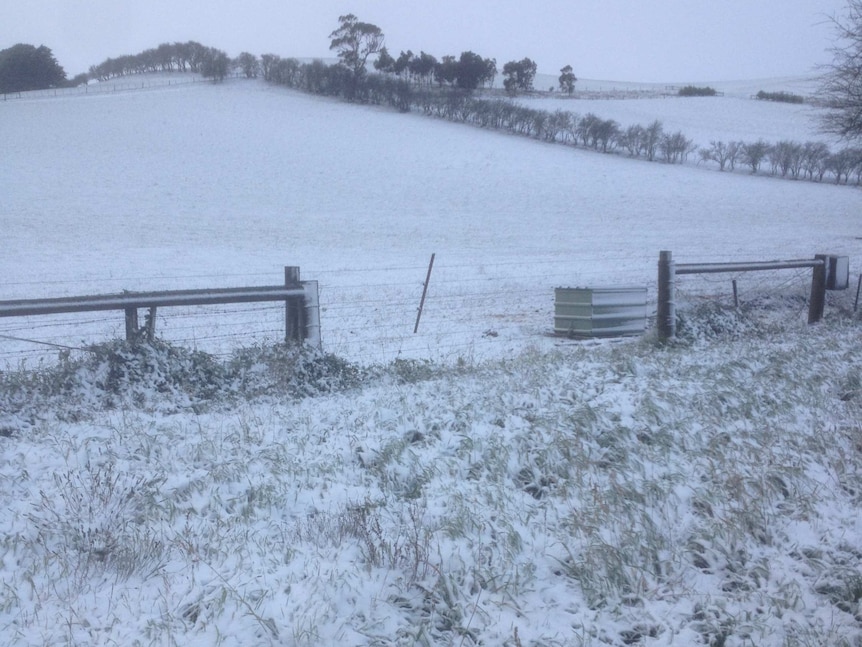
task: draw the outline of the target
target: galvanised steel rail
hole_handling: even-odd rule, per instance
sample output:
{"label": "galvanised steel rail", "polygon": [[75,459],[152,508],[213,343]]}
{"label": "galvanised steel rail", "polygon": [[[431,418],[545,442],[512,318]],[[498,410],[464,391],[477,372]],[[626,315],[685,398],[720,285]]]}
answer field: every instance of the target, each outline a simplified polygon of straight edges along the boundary
{"label": "galvanised steel rail", "polygon": [[798,260],[732,263],[675,264],[675,274],[723,273],[728,272],[741,272],[803,268],[811,268],[825,265],[825,259],[816,258]]}
{"label": "galvanised steel rail", "polygon": [[[676,331],[675,275],[709,273],[742,272],[804,268],[813,268],[808,322],[814,324],[823,317],[826,289],[846,289],[847,257],[818,254],[812,259],[734,263],[710,263],[676,264],[670,251],[661,251],[658,266],[658,276],[657,331],[660,339],[669,339],[675,337]],[[839,265],[838,260],[846,261],[842,265],[841,278],[837,278]],[[830,274],[832,279],[829,283]]]}
{"label": "galvanised steel rail", "polygon": [[57,298],[0,301],[0,317],[32,316],[94,311],[125,310],[132,308],[145,308],[278,301],[283,301],[289,298],[305,296],[305,288],[301,287],[291,288],[283,286],[262,286],[241,288],[187,290],[152,292],[126,292],[115,294],[63,297]]}
{"label": "galvanised steel rail", "polygon": [[[117,310],[125,312],[126,336],[129,340],[144,338],[153,340],[156,309],[160,307],[189,306],[283,301],[285,305],[285,340],[290,341],[305,341],[320,347],[320,328],[318,286],[317,281],[299,281],[299,268],[287,266],[285,270],[285,285],[144,292],[125,292],[113,294],[93,295],[38,299],[25,299],[0,301],[0,318]],[[143,328],[138,326],[138,308],[149,308],[149,315]]]}

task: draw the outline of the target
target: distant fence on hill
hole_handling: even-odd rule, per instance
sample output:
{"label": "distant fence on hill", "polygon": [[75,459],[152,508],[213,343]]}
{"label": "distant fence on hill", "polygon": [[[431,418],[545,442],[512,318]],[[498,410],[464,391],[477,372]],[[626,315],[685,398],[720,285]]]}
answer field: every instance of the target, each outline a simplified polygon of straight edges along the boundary
{"label": "distant fence on hill", "polygon": [[35,90],[2,94],[3,101],[23,99],[55,98],[107,94],[168,87],[175,86],[184,86],[212,81],[196,75],[190,75],[173,77],[161,76],[144,77],[138,80],[133,77],[123,77],[66,88],[53,88],[42,90]]}

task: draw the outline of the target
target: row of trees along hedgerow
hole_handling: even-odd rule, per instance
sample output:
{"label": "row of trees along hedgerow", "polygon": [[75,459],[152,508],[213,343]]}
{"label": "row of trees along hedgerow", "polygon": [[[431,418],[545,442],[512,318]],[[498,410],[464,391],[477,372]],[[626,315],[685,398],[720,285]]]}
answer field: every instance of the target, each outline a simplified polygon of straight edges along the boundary
{"label": "row of trees along hedgerow", "polygon": [[[551,112],[535,109],[502,99],[474,95],[473,90],[490,85],[496,73],[496,63],[471,52],[463,52],[459,58],[448,56],[439,61],[425,51],[415,56],[409,49],[394,60],[383,45],[383,33],[376,25],[360,22],[353,14],[339,17],[340,27],[330,34],[332,49],[337,51],[341,62],[330,66],[321,61],[303,62],[270,54],[261,57],[260,68],[267,81],[313,93],[342,97],[354,102],[391,106],[403,111],[417,110],[432,116],[554,142],[580,146],[604,152],[616,152],[651,161],[660,160],[670,163],[683,163],[698,147],[681,132],[666,132],[661,122],[623,127],[616,121],[603,119],[591,113],[582,116],[563,110]],[[820,181],[829,175],[838,183],[847,183],[852,176],[862,183],[862,150],[849,147],[833,154],[825,144],[812,142],[802,144],[786,141],[772,144],[759,140],[755,142],[711,142],[709,147],[699,149],[700,161],[718,163],[720,170],[734,170],[738,164],[757,174],[767,164],[772,175]],[[511,95],[520,90],[530,91],[537,66],[529,58],[504,65],[504,86]],[[572,94],[576,79],[569,65],[561,70],[559,81],[561,90]],[[681,96],[712,96],[716,94],[712,88],[694,88]],[[375,54],[374,68],[379,74],[368,73],[368,59]]]}
{"label": "row of trees along hedgerow", "polygon": [[857,185],[862,184],[862,148],[848,147],[832,152],[828,146],[821,142],[807,142],[803,143],[785,140],[774,143],[759,140],[754,142],[730,141],[711,141],[709,146],[699,149],[700,160],[717,163],[721,171],[733,171],[738,166],[742,166],[755,173],[768,169],[770,175],[796,179],[806,179],[819,182],[829,177],[836,183],[848,184],[854,178]]}
{"label": "row of trees along hedgerow", "polygon": [[[680,132],[665,133],[661,122],[625,127],[590,113],[582,117],[570,112],[537,110],[505,100],[474,96],[474,89],[491,87],[497,74],[496,61],[465,50],[458,58],[445,55],[441,60],[424,52],[402,51],[397,59],[388,54],[381,29],[350,14],[339,17],[339,27],[330,34],[330,49],[336,52],[340,63],[330,66],[319,60],[308,62],[266,54],[259,59],[246,51],[232,61],[223,51],[194,42],[165,44],[138,54],[110,59],[90,69],[91,77],[103,79],[144,72],[192,71],[220,81],[234,68],[251,78],[261,73],[267,81],[317,94],[341,97],[353,102],[392,106],[402,111],[419,110],[429,115],[546,140],[672,163],[683,162],[698,148]],[[820,181],[829,176],[837,183],[848,183],[852,177],[862,184],[862,149],[849,147],[834,153],[823,143],[784,141],[772,144],[759,140],[751,143],[714,141],[699,150],[701,162],[716,162],[721,170],[734,170],[738,164],[757,174],[767,165],[772,175]],[[862,0],[850,0],[845,20],[835,19],[839,37],[850,44],[834,49],[835,60],[822,86],[829,110],[824,129],[851,139],[862,135],[862,92],[859,88],[862,77]],[[503,66],[504,87],[511,95],[532,90],[537,67],[530,58],[509,62]],[[571,95],[577,80],[570,65],[560,69],[559,88]],[[22,54],[24,45],[0,52],[0,63]],[[45,46],[36,50],[43,62],[57,64]],[[715,94],[712,88],[691,88],[691,95],[708,94]],[[377,74],[368,72],[370,57]]]}
{"label": "row of trees along hedgerow", "polygon": [[783,91],[775,92],[768,92],[761,90],[754,96],[759,100],[787,103],[800,104],[806,102],[803,96]]}

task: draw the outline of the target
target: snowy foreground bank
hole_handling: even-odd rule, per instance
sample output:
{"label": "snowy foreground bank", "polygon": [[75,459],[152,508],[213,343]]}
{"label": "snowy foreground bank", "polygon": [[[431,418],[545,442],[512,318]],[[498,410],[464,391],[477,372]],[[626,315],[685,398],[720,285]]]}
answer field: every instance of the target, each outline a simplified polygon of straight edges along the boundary
{"label": "snowy foreground bank", "polygon": [[[312,396],[262,394],[250,399],[188,391],[158,364],[135,376],[68,367],[52,377],[4,376],[4,408],[21,388],[33,389],[34,410],[17,399],[18,417],[1,436],[0,631],[9,645],[757,645],[862,645],[862,463],[860,319],[834,307],[825,323],[811,328],[794,317],[706,310],[687,320],[688,339],[664,348],[648,338],[605,343],[585,342],[479,365],[442,367],[423,362],[397,362],[370,373],[331,360],[310,378],[319,387]],[[104,398],[111,384],[136,398]],[[248,377],[268,371],[263,363],[245,366]],[[326,382],[326,366],[337,371],[340,380]],[[52,388],[68,397],[51,401]]]}

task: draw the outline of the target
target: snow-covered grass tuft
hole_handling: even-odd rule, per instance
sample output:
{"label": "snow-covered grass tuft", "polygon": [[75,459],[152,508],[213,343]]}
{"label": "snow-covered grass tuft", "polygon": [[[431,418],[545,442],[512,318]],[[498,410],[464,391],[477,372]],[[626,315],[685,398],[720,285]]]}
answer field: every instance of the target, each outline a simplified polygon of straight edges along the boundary
{"label": "snow-covered grass tuft", "polygon": [[[696,298],[682,302],[677,310],[677,342],[692,344],[705,340],[741,340],[747,338],[757,338],[765,340],[779,338],[785,334],[789,324],[808,321],[808,296],[797,289],[783,290],[773,290],[749,295],[738,305],[707,297]],[[829,316],[834,312],[844,319],[851,319],[854,313],[843,303],[846,299],[830,303]]]}
{"label": "snow-covered grass tuft", "polygon": [[30,516],[39,538],[53,557],[76,564],[75,577],[86,577],[94,571],[110,571],[123,580],[138,574],[149,578],[163,566],[167,555],[160,541],[154,539],[144,524],[147,512],[152,510],[159,497],[160,479],[149,480],[139,475],[132,476],[118,472],[108,456],[102,456],[98,464],[89,461],[78,469],[54,474],[57,498],[49,498],[45,492],[40,492],[41,499]]}
{"label": "snow-covered grass tuft", "polygon": [[[714,334],[715,309],[696,308],[687,313],[696,341],[660,345],[648,338],[595,344],[567,342],[552,351],[528,351],[508,359],[454,369],[413,362],[363,370],[316,354],[299,362],[312,389],[295,389],[284,372],[276,390],[267,371],[292,371],[299,361],[289,348],[247,350],[211,374],[234,376],[235,391],[212,407],[184,408],[191,391],[149,389],[146,401],[119,399],[79,420],[51,415],[52,400],[28,428],[0,439],[3,518],[0,536],[0,629],[12,645],[52,644],[399,645],[859,645],[862,640],[862,417],[860,323],[855,317],[835,316],[815,327],[767,311],[743,313],[752,328]],[[152,385],[172,374],[194,385],[188,357],[177,354],[177,366],[160,368],[143,381]]]}
{"label": "snow-covered grass tuft", "polygon": [[231,383],[231,388],[244,397],[257,397],[263,395],[278,395],[309,396],[332,391],[342,390],[359,384],[361,373],[359,368],[336,356],[310,347],[282,343],[266,345],[262,344],[237,350],[231,356],[226,367],[226,381]]}

